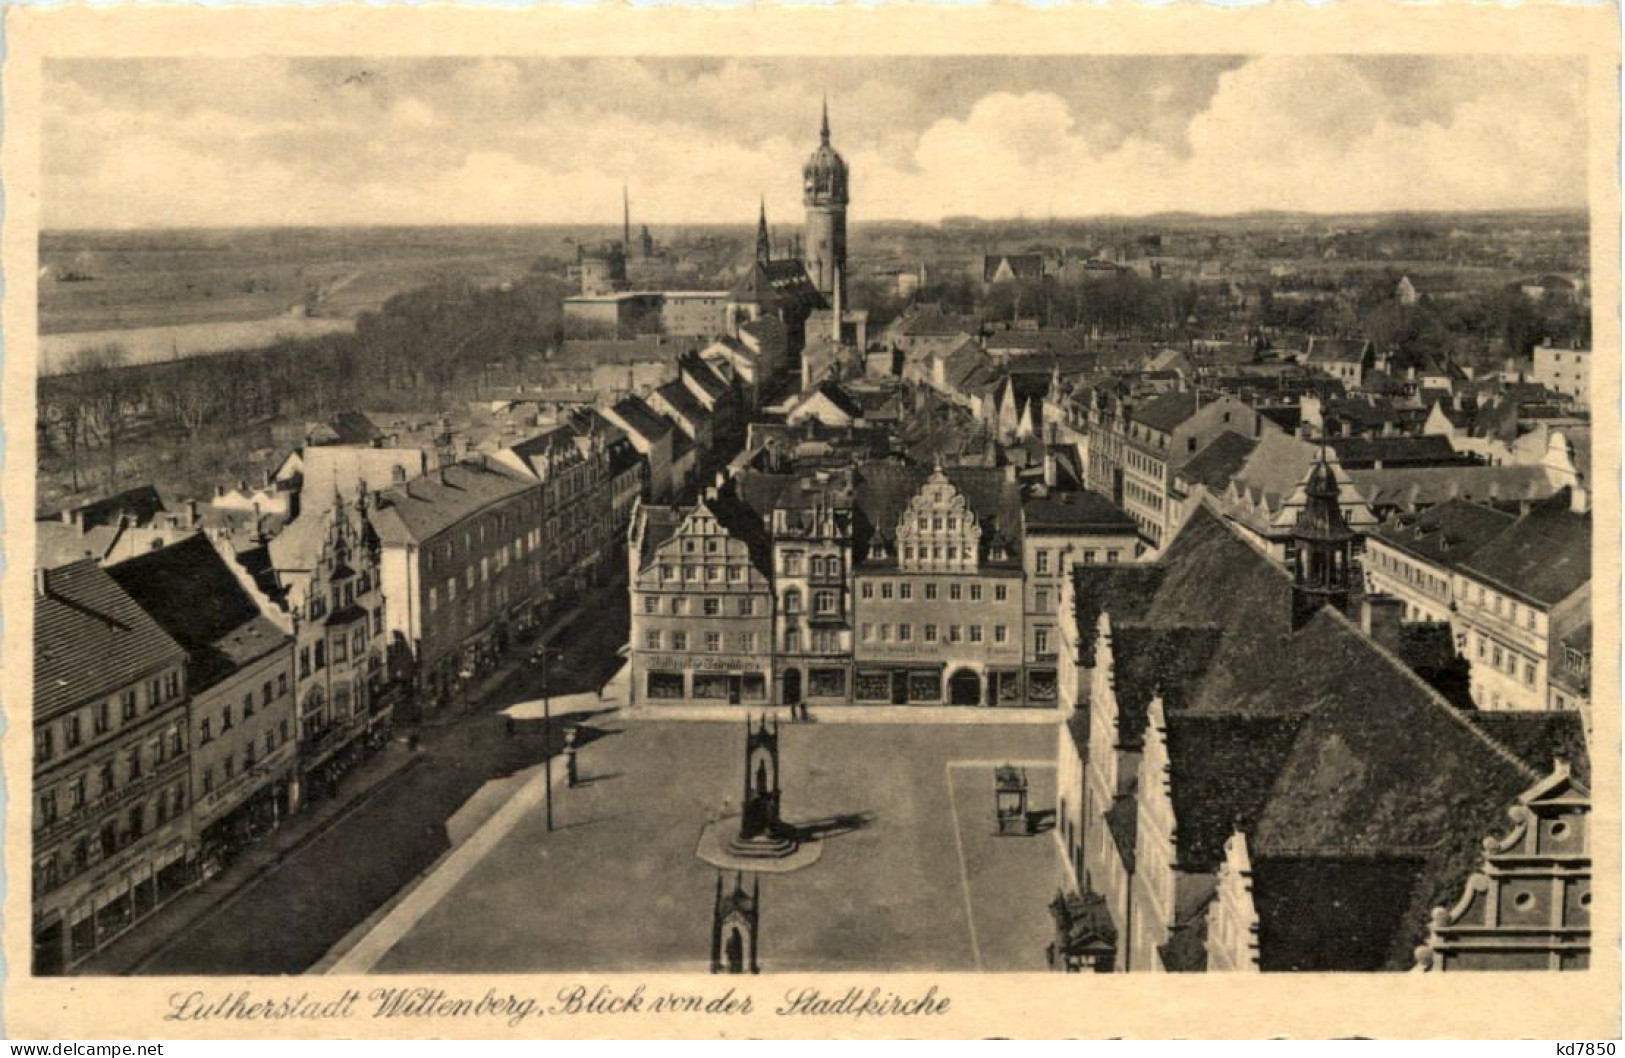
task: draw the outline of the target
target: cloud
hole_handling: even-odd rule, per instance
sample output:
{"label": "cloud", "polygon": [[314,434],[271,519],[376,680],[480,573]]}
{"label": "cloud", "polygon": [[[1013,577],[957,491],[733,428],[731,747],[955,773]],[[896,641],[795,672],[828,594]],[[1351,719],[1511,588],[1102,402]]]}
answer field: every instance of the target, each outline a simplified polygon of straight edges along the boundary
{"label": "cloud", "polygon": [[1576,206],[1585,203],[1585,123],[1580,73],[1558,58],[1357,58],[1287,57],[819,60],[433,60],[77,61],[52,63],[44,132],[44,223],[56,226],[329,223],[611,222],[618,218],[621,182],[630,182],[636,214],[653,222],[750,222],[759,195],[779,225],[799,218],[799,165],[815,143],[819,98],[829,91],[836,142],[853,167],[854,219],[936,219],[949,214],[1078,216],[1182,210],[1222,213],[1266,208],[1332,211]]}

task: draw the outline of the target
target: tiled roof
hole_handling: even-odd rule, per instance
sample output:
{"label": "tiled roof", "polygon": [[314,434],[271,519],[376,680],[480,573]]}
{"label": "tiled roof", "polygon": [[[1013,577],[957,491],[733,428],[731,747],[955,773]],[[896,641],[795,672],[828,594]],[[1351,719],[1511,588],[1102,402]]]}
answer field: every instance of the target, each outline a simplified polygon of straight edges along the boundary
{"label": "tiled roof", "polygon": [[1120,531],[1132,533],[1136,528],[1133,519],[1104,496],[1088,490],[1061,491],[1056,489],[1041,496],[1029,496],[1022,499],[1023,526],[1029,531],[1045,532]]}
{"label": "tiled roof", "polygon": [[1254,857],[1251,895],[1259,918],[1260,968],[1265,971],[1358,972],[1391,969],[1390,958],[1397,939],[1410,936],[1417,924],[1406,920],[1416,886],[1425,869],[1425,861],[1417,856],[1308,856]]}
{"label": "tiled roof", "polygon": [[109,695],[137,681],[158,668],[183,662],[186,651],[93,560],[85,560],[41,573],[46,591],[35,593],[33,713],[37,719],[52,716],[63,709]]}
{"label": "tiled roof", "polygon": [[1470,462],[1469,458],[1456,451],[1447,437],[1435,435],[1422,436],[1327,438],[1326,445],[1336,452],[1340,463],[1349,468],[1381,461],[1387,466],[1410,465],[1457,465]]}
{"label": "tiled roof", "polygon": [[[88,528],[115,524],[123,517],[127,516],[137,524],[147,524],[160,512],[166,509],[157,489],[148,483],[69,509],[69,513],[82,525]],[[65,520],[60,513],[49,517]]]}
{"label": "tiled roof", "polygon": [[1514,754],[1537,774],[1546,775],[1554,769],[1559,759],[1567,761],[1576,780],[1589,786],[1590,782],[1588,745],[1582,716],[1574,712],[1544,711],[1475,711],[1466,713],[1472,723]]}
{"label": "tiled roof", "polygon": [[1166,712],[1171,715],[1188,709],[1220,646],[1221,634],[1217,628],[1149,626],[1123,622],[1112,625],[1112,649],[1115,695],[1118,708],[1118,741],[1126,747],[1142,745],[1151,698],[1160,695]]}
{"label": "tiled roof", "polygon": [[[857,551],[862,555],[874,539],[893,541],[901,514],[931,474],[927,469],[907,464],[872,462],[863,465],[859,470],[856,501],[860,514],[855,526]],[[1006,478],[1003,470],[972,467],[953,467],[944,471],[948,479],[963,495],[970,509],[977,517],[982,530],[981,540],[984,551],[995,542],[1002,543],[1009,551],[1013,561],[1019,561],[1021,501],[1019,486]]]}
{"label": "tiled roof", "polygon": [[1245,463],[1260,442],[1228,429],[1203,448],[1180,468],[1179,475],[1191,485],[1201,484],[1214,493],[1221,493]]}
{"label": "tiled roof", "polygon": [[1336,338],[1315,336],[1311,338],[1306,357],[1308,363],[1325,363],[1332,362],[1343,363],[1360,361],[1369,352],[1371,345],[1370,340],[1357,338]]}
{"label": "tiled roof", "polygon": [[1515,516],[1485,505],[1458,499],[1444,502],[1414,515],[1394,518],[1373,529],[1370,535],[1401,551],[1429,562],[1451,568],[1468,559],[1516,521]]}
{"label": "tiled roof", "polygon": [[1094,659],[1099,617],[1102,612],[1110,612],[1113,622],[1136,619],[1151,604],[1164,572],[1160,565],[1149,563],[1124,563],[1113,565],[1075,565],[1073,569],[1074,610],[1079,638],[1080,661],[1087,666]]}
{"label": "tiled roof", "polygon": [[1544,605],[1556,605],[1589,583],[1591,576],[1591,515],[1570,511],[1568,489],[1532,509],[1493,540],[1481,547],[1462,567],[1474,576]]}
{"label": "tiled roof", "polygon": [[1115,798],[1105,814],[1107,828],[1127,872],[1131,874],[1135,871],[1137,831],[1137,803],[1134,793],[1137,789],[1136,783],[1131,792]]}
{"label": "tiled roof", "polygon": [[1484,502],[1507,502],[1543,500],[1555,494],[1556,486],[1549,472],[1542,466],[1505,465],[1497,466],[1413,467],[1352,470],[1346,473],[1371,507],[1428,507],[1454,498]]}
{"label": "tiled roof", "polygon": [[672,537],[683,518],[684,512],[671,507],[647,505],[639,507],[639,516],[642,520],[643,530],[640,540],[640,568],[645,568],[652,559],[657,548]]}
{"label": "tiled roof", "polygon": [[457,464],[445,470],[388,490],[378,496],[378,504],[369,514],[371,523],[383,544],[422,543],[484,509],[518,496],[535,487],[532,483],[473,464]]}
{"label": "tiled roof", "polygon": [[265,615],[206,537],[195,534],[179,542],[113,565],[108,573],[188,654],[188,684],[193,694],[206,689],[238,669],[291,642]]}
{"label": "tiled roof", "polygon": [[680,380],[673,380],[658,387],[655,392],[673,407],[677,413],[690,421],[701,423],[709,421],[710,413],[694,394]]}
{"label": "tiled roof", "polygon": [[671,420],[658,413],[639,397],[630,395],[614,404],[612,410],[626,424],[626,428],[636,433],[646,440],[653,441],[665,436],[675,428]]}
{"label": "tiled roof", "polygon": [[1134,421],[1164,432],[1171,432],[1194,415],[1199,407],[1197,394],[1189,392],[1174,392],[1156,397],[1134,408],[1129,417]]}
{"label": "tiled roof", "polygon": [[1301,714],[1255,717],[1169,714],[1167,740],[1171,793],[1177,831],[1177,865],[1183,870],[1212,874],[1223,860],[1225,841],[1237,830],[1250,831],[1267,804],[1279,773],[1291,754],[1303,718]]}

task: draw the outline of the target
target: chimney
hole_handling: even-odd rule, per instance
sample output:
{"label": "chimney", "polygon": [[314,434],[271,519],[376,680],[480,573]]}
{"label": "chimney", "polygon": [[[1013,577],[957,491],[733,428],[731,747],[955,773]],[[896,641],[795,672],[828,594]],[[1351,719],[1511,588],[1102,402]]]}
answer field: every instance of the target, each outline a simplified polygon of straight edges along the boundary
{"label": "chimney", "polygon": [[198,525],[199,521],[199,506],[198,501],[194,499],[186,500],[185,507],[185,514],[186,516],[184,524],[186,528],[192,528]]}
{"label": "chimney", "polygon": [[1570,511],[1575,514],[1585,515],[1590,513],[1590,505],[1589,490],[1577,483],[1570,487]]}
{"label": "chimney", "polygon": [[1374,594],[1363,597],[1360,619],[1361,630],[1367,637],[1390,651],[1398,652],[1402,633],[1404,610],[1404,602],[1393,595]]}

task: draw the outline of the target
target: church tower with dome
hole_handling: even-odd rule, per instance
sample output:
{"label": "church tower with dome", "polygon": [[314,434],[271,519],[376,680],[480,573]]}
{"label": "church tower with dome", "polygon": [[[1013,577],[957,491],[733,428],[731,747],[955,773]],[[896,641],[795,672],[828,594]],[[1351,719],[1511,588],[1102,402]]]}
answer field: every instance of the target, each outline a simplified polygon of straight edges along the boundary
{"label": "church tower with dome", "polygon": [[845,304],[845,287],[846,273],[846,211],[849,200],[848,169],[844,160],[831,145],[827,98],[824,104],[819,146],[804,165],[805,243],[803,250],[803,260],[807,273],[828,304]]}

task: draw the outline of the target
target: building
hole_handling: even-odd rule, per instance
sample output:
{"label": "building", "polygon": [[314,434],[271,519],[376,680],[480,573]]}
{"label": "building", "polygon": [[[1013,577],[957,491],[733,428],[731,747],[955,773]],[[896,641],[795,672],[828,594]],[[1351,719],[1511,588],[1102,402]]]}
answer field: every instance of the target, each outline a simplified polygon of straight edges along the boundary
{"label": "building", "polygon": [[1088,423],[1088,486],[1128,512],[1140,527],[1141,539],[1150,550],[1160,549],[1176,527],[1181,508],[1175,497],[1174,484],[1177,473],[1203,449],[1228,431],[1256,440],[1283,432],[1274,423],[1232,395],[1209,396],[1195,392],[1172,392],[1141,401],[1111,398],[1091,404]]}
{"label": "building", "polygon": [[401,674],[412,690],[408,702],[414,711],[425,711],[449,704],[470,680],[489,671],[507,645],[534,625],[545,585],[543,570],[544,528],[542,490],[534,479],[476,464],[458,464],[380,493],[368,519],[379,542],[383,592],[389,603],[385,617],[392,670]]}
{"label": "building", "polygon": [[646,498],[655,503],[668,503],[686,483],[676,472],[674,466],[679,430],[670,419],[658,413],[639,397],[629,395],[612,404],[598,409],[599,413],[622,431],[644,459],[648,468],[648,493]]}
{"label": "building", "polygon": [[230,861],[238,847],[271,829],[294,807],[299,737],[296,726],[292,637],[265,617],[260,606],[213,544],[200,533],[185,540],[109,568],[110,576],[186,651],[192,816],[204,875]]}
{"label": "building", "polygon": [[1314,336],[1310,340],[1303,362],[1342,382],[1346,389],[1360,389],[1366,374],[1373,368],[1375,361],[1373,344],[1369,339]]}
{"label": "building", "polygon": [[[852,571],[853,474],[848,470],[771,480],[752,505],[767,508],[772,540],[772,580],[776,639],[773,644],[778,700],[786,705],[844,703],[850,700],[855,626]],[[765,496],[773,489],[778,493],[769,503]]]}
{"label": "building", "polygon": [[190,885],[195,878],[195,834],[191,817],[190,740],[187,708],[186,651],[91,558],[36,574],[34,601],[32,891],[33,973],[42,976],[58,974],[88,957]]}
{"label": "building", "polygon": [[577,599],[606,573],[617,538],[612,535],[613,501],[609,449],[602,434],[596,431],[581,433],[570,424],[551,427],[494,453],[490,463],[536,481],[542,493],[539,520],[546,546],[542,559],[542,581],[533,597],[537,605],[555,610]]}
{"label": "building", "polygon": [[1323,463],[1310,482],[1289,573],[1207,505],[1197,508],[1154,562],[1074,568],[1063,639],[1088,688],[1063,697],[1089,716],[1059,731],[1061,835],[1082,891],[1099,895],[1117,928],[1114,969],[1129,971],[1277,970],[1356,971],[1411,969],[1443,903],[1455,901],[1482,861],[1485,835],[1500,832],[1507,810],[1567,761],[1585,761],[1584,735],[1573,714],[1504,714],[1488,724],[1460,710],[1348,617],[1356,593],[1349,577],[1351,532],[1341,518],[1338,491]]}
{"label": "building", "polygon": [[367,519],[374,495],[363,488],[353,502],[340,497],[310,508],[264,544],[236,553],[236,563],[264,615],[294,639],[295,728],[300,744],[298,768],[290,793],[290,808],[297,810],[304,795],[325,791],[390,730],[398,687],[390,672],[379,546]]}
{"label": "building", "polygon": [[741,504],[732,490],[709,489],[695,506],[686,509],[640,505],[634,513],[629,540],[629,589],[631,593],[630,692],[634,704],[658,704],[664,701],[708,701],[733,704],[769,703],[773,677],[773,600],[770,572],[773,553],[761,519]]}
{"label": "building", "polygon": [[1549,703],[1553,660],[1564,655],[1563,639],[1590,621],[1591,520],[1583,489],[1571,488],[1532,508],[1453,570],[1454,624],[1458,648],[1472,664],[1472,697],[1481,710],[1545,710]]}
{"label": "building", "polygon": [[1545,386],[1549,389],[1572,398],[1577,407],[1583,409],[1589,407],[1589,390],[1591,349],[1577,347],[1565,348],[1542,343],[1533,349],[1533,369],[1531,381]]}
{"label": "building", "polygon": [[1368,531],[1363,568],[1370,592],[1394,596],[1402,602],[1404,620],[1414,622],[1451,622],[1456,606],[1454,591],[1456,571],[1484,546],[1517,521],[1514,515],[1467,500],[1451,500],[1412,516],[1394,516]]}
{"label": "building", "polygon": [[849,201],[848,165],[831,144],[827,100],[824,105],[820,131],[820,144],[803,167],[804,203],[806,208],[804,262],[806,273],[825,302],[832,304],[846,304],[847,246],[846,214]]}
{"label": "building", "polygon": [[1020,492],[1013,475],[999,469],[937,467],[928,473],[917,467],[875,463],[861,467],[855,499],[862,516],[856,521],[852,561],[855,623],[853,700],[862,703],[980,705],[1023,704],[1031,697],[1024,672],[1023,593]]}
{"label": "building", "polygon": [[1026,574],[1024,590],[1024,663],[1028,669],[1029,691],[1039,687],[1036,702],[1053,702],[1056,684],[1062,647],[1057,619],[1065,585],[1075,565],[1115,564],[1133,561],[1138,550],[1137,524],[1131,517],[1098,494],[1086,491],[1047,491],[1042,495],[1027,495],[1021,501],[1022,566]]}

